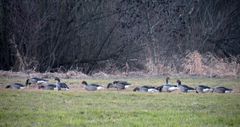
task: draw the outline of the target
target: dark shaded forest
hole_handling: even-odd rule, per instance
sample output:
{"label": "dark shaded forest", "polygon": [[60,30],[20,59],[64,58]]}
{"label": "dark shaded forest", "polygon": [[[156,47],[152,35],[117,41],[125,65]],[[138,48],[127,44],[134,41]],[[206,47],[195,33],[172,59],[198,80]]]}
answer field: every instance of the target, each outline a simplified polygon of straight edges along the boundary
{"label": "dark shaded forest", "polygon": [[19,71],[32,70],[40,72],[49,72],[75,70],[88,74],[98,71],[104,71],[108,73],[115,71],[139,71],[139,70],[163,72],[165,67],[177,73],[184,71],[187,73],[192,70],[186,70],[191,61],[184,59],[191,57],[195,66],[203,68],[202,61],[197,59],[202,59],[204,64],[210,63],[210,56],[226,63],[230,63],[235,62],[238,68],[240,49],[240,0],[78,0],[0,0],[0,69]]}

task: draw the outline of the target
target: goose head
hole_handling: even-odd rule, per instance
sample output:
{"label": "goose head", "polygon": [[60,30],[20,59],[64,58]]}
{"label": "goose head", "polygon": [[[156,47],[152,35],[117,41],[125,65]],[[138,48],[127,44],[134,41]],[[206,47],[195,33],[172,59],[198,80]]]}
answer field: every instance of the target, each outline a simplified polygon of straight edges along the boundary
{"label": "goose head", "polygon": [[29,79],[27,79],[25,83],[25,86],[31,85],[31,82],[30,84]]}
{"label": "goose head", "polygon": [[111,88],[113,84],[111,83],[110,82],[107,86],[107,88]]}
{"label": "goose head", "polygon": [[168,77],[166,77],[166,83],[167,85],[170,78]]}
{"label": "goose head", "polygon": [[56,77],[55,76],[55,80],[58,82],[60,82],[60,78]]}
{"label": "goose head", "polygon": [[113,84],[115,84],[119,83],[119,81],[113,81]]}
{"label": "goose head", "polygon": [[82,84],[86,86],[87,85],[89,84],[85,81],[82,81]]}
{"label": "goose head", "polygon": [[181,81],[179,80],[177,80],[177,86],[181,85]]}

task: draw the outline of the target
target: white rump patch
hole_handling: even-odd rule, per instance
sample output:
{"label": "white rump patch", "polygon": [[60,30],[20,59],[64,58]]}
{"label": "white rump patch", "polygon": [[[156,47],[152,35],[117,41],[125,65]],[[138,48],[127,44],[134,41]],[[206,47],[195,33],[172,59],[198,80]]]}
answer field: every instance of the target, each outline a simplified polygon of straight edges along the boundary
{"label": "white rump patch", "polygon": [[154,89],[148,89],[148,92],[155,93],[156,92],[160,92],[158,90]]}
{"label": "white rump patch", "polygon": [[101,86],[100,86],[96,88],[98,89],[96,90],[100,90],[105,88]]}
{"label": "white rump patch", "polygon": [[203,88],[203,92],[209,92],[211,90],[208,88],[204,89]]}
{"label": "white rump patch", "polygon": [[174,91],[180,89],[177,87],[171,87],[167,90],[172,91]]}
{"label": "white rump patch", "polygon": [[229,90],[226,90],[225,93],[231,93],[233,91]]}
{"label": "white rump patch", "polygon": [[20,89],[24,89],[26,87],[20,87]]}
{"label": "white rump patch", "polygon": [[125,88],[129,88],[130,85],[125,85]]}

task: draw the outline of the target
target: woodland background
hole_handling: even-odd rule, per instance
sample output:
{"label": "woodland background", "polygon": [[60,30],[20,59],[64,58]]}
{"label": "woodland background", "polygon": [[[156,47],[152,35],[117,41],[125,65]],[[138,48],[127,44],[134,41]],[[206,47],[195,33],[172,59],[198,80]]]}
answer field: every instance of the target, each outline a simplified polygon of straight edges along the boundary
{"label": "woodland background", "polygon": [[30,70],[38,72],[64,72],[72,70],[90,75],[99,71],[113,74],[119,72],[123,72],[127,74],[130,72],[142,72],[152,74],[175,74],[180,73],[194,75],[205,75],[209,76],[228,75],[239,75],[240,71],[239,60],[240,50],[240,0],[0,0],[0,70],[25,71]]}

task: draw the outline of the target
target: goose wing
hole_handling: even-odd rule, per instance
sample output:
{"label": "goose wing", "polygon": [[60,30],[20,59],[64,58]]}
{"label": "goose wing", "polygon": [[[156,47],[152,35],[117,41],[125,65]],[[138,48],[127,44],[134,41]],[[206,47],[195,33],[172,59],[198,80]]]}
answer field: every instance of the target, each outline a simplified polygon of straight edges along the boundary
{"label": "goose wing", "polygon": [[59,83],[59,84],[61,88],[65,88],[69,89],[70,88],[66,85],[68,84],[63,83]]}
{"label": "goose wing", "polygon": [[208,89],[206,88],[210,89],[211,88],[205,85],[200,85],[197,87],[200,87],[204,89]]}
{"label": "goose wing", "polygon": [[189,90],[193,90],[195,89],[186,85],[181,85],[184,87],[188,89]]}

